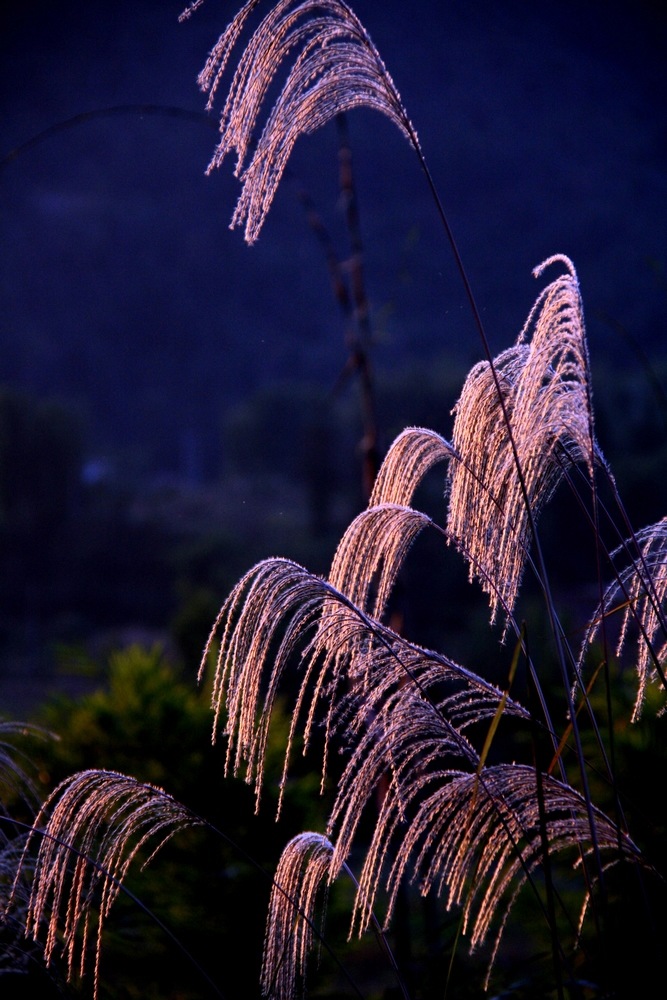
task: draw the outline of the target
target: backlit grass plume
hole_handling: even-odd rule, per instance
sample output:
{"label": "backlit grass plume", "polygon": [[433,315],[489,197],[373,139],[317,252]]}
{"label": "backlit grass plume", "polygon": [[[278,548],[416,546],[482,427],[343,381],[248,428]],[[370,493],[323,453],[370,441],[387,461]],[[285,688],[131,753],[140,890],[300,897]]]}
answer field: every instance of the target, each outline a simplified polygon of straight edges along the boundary
{"label": "backlit grass plume", "polygon": [[189,811],[160,789],[115,772],[90,770],[76,774],[59,785],[44,804],[26,844],[19,868],[19,879],[32,853],[33,844],[37,842],[36,859],[30,862],[32,887],[26,910],[25,925],[26,935],[43,944],[45,961],[49,963],[57,956],[65,956],[68,979],[84,975],[89,959],[89,942],[93,938],[93,992],[98,994],[102,937],[105,923],[133,860],[148,848],[142,862],[144,867],[177,831],[198,823]]}
{"label": "backlit grass plume", "polygon": [[515,603],[532,534],[531,527],[572,463],[583,463],[592,478],[594,461],[602,460],[594,440],[589,365],[582,307],[575,268],[567,258],[558,254],[534,269],[536,277],[555,262],[565,266],[565,273],[554,279],[539,296],[515,345],[495,359],[495,371],[490,362],[481,362],[470,371],[458,402],[452,442],[461,460],[449,464],[450,505],[447,526],[452,541],[462,546],[470,563],[471,576],[476,576],[490,596],[492,613],[495,617],[501,594],[504,607],[511,609]]}
{"label": "backlit grass plume", "polygon": [[295,983],[304,982],[315,939],[313,929],[318,920],[318,907],[326,890],[330,875],[333,847],[326,837],[316,833],[305,832],[292,839],[283,852],[278,866],[269,904],[269,915],[261,976],[262,993],[266,996],[291,996]]}
{"label": "backlit grass plume", "polygon": [[[315,131],[338,114],[364,105],[387,115],[414,144],[418,141],[390,75],[363,25],[343,0],[282,0],[272,5],[244,48],[235,69],[220,118],[221,138],[208,169],[218,167],[232,150],[237,156],[235,172],[244,185],[230,226],[244,226],[247,243],[256,241],[272,202],[294,144],[300,135]],[[214,47],[199,77],[200,88],[209,95],[207,108],[211,109],[233,49],[242,35],[248,19],[262,0],[248,0],[225,30]],[[285,75],[281,91],[268,112],[259,138],[256,131],[270,88],[281,72]],[[188,17],[202,2],[194,3],[181,17]]]}
{"label": "backlit grass plume", "polygon": [[646,697],[647,687],[651,683],[665,689],[666,685],[664,667],[667,657],[667,517],[639,531],[633,539],[628,539],[611,554],[612,559],[633,557],[608,587],[601,603],[590,622],[581,656],[582,664],[588,647],[599,635],[603,626],[611,618],[621,616],[621,623],[616,644],[616,656],[621,656],[625,646],[634,639],[636,669],[638,684],[632,721],[636,722],[640,718]]}
{"label": "backlit grass plume", "polygon": [[[626,833],[571,785],[516,762],[487,765],[485,739],[500,718],[530,721],[530,713],[506,693],[445,656],[411,643],[382,622],[395,581],[417,535],[426,529],[461,545],[490,592],[511,618],[511,605],[521,580],[517,569],[508,588],[506,563],[522,568],[530,538],[523,521],[518,487],[511,481],[512,462],[493,391],[463,397],[470,408],[468,436],[459,434],[454,446],[425,428],[408,428],[391,445],[367,509],[354,519],[339,544],[326,580],[287,560],[268,559],[253,567],[232,591],[215,623],[201,667],[205,671],[217,641],[212,700],[216,723],[228,741],[227,770],[254,783],[259,806],[272,711],[291,664],[300,663],[301,673],[285,755],[282,784],[286,783],[290,758],[299,735],[307,751],[319,721],[324,731],[323,788],[331,745],[346,746],[347,764],[337,784],[326,830],[327,851],[298,851],[298,868],[308,886],[323,878],[332,883],[361,851],[362,860],[350,933],[366,931],[383,893],[388,926],[402,881],[415,881],[424,893],[445,894],[447,907],[461,907],[472,949],[484,943],[493,929],[495,954],[513,901],[549,855],[572,852],[593,887],[608,865],[619,858],[639,860],[639,852]],[[522,345],[507,391],[514,396],[520,457],[526,461],[531,502],[539,509],[550,497],[563,467],[553,454],[560,446],[565,463],[578,459],[589,468],[593,447],[583,328],[568,312],[576,287],[569,274],[537,300],[546,305],[536,345]],[[454,519],[467,530],[464,543],[408,504],[422,478],[439,463],[461,471],[477,490],[474,502],[485,514]],[[277,890],[273,895],[263,978],[273,984],[270,995],[286,1000],[296,988],[283,967],[286,926],[295,926],[293,975],[303,972],[304,929],[290,899]],[[490,532],[509,524],[503,559],[489,560]],[[559,323],[571,324],[573,347],[559,339]],[[373,829],[367,844],[357,840],[363,816]],[[294,879],[295,845],[289,843],[284,862]],[[487,428],[494,428],[499,442],[495,449],[486,438]],[[536,387],[520,381],[534,371]],[[582,890],[582,907],[586,907],[591,888]],[[531,451],[533,445],[545,455],[543,464]],[[377,788],[385,789],[378,809]],[[501,359],[501,378],[508,368]]]}
{"label": "backlit grass plume", "polygon": [[[241,774],[255,786],[259,807],[271,715],[285,675],[296,653],[302,658],[303,674],[293,710],[282,783],[286,781],[290,756],[297,733],[308,749],[319,711],[329,737],[338,730],[363,733],[365,712],[381,708],[387,699],[410,698],[410,679],[422,697],[430,698],[431,688],[441,691],[432,709],[439,720],[446,711],[454,734],[466,724],[493,716],[504,694],[497,688],[443,656],[409,642],[370,615],[335,586],[287,559],[267,559],[250,570],[231,592],[216,621],[202,663],[201,677],[210,662],[209,650],[217,643],[218,649],[211,702],[215,713],[214,736],[221,727],[227,740],[227,773]],[[348,701],[350,678],[356,691],[363,692],[364,705]],[[505,712],[523,714],[523,710],[509,699]],[[462,735],[459,750],[468,746]]]}
{"label": "backlit grass plume", "polygon": [[[253,785],[257,811],[268,782],[278,784],[277,815],[282,818],[295,754],[317,752],[325,810],[321,829],[290,836],[273,876],[261,974],[263,995],[280,1000],[300,995],[321,922],[319,907],[341,877],[353,882],[349,936],[391,929],[403,890],[435,897],[460,925],[472,951],[486,949],[486,988],[511,917],[528,896],[530,919],[545,927],[539,948],[550,953],[553,996],[563,1000],[570,985],[572,997],[616,995],[608,942],[610,879],[627,868],[644,896],[643,878],[656,876],[656,859],[645,857],[628,820],[610,745],[616,733],[612,688],[604,690],[605,720],[599,724],[594,707],[600,670],[585,684],[586,653],[600,637],[607,667],[609,625],[618,613],[617,658],[636,635],[638,688],[633,717],[638,722],[649,682],[665,683],[666,520],[631,537],[617,552],[608,552],[599,532],[597,474],[614,483],[595,438],[588,350],[580,289],[572,260],[558,253],[534,269],[537,279],[553,269],[514,345],[493,358],[430,173],[425,171],[475,312],[485,357],[471,369],[455,406],[451,441],[427,427],[407,427],[390,445],[370,492],[369,503],[344,530],[326,575],[317,575],[290,558],[260,559],[232,588],[213,623],[198,673],[210,686],[213,740],[224,743],[224,771]],[[343,0],[276,0],[249,30],[262,0],[247,0],[216,43],[198,80],[213,108],[237,42],[249,35],[230,77],[220,119],[221,138],[208,170],[234,150],[242,189],[231,225],[243,225],[248,243],[257,239],[297,137],[358,106],[370,107],[389,117],[408,139],[426,170],[419,143],[390,76],[363,25]],[[47,961],[61,950],[71,977],[86,966],[91,938],[96,991],[103,927],[133,860],[145,853],[149,861],[172,834],[200,820],[161,790],[116,773],[90,769],[60,784],[46,801],[27,842],[20,871],[33,874],[25,927],[36,940],[44,934]],[[392,599],[418,537],[461,557],[489,600],[491,621],[502,614],[506,641],[471,666],[416,641],[392,613]],[[583,652],[576,657],[555,604],[538,532],[539,517],[561,483],[572,487],[575,474],[586,486],[576,496],[611,585],[598,581],[599,605],[584,630]],[[519,619],[518,600],[528,567],[544,600],[545,648],[534,649],[531,624]],[[441,516],[419,511],[415,500],[425,477],[441,474]],[[272,724],[286,704],[289,715],[276,774]],[[588,974],[586,944],[592,939],[594,982]],[[422,600],[416,583],[411,601]],[[554,695],[550,667],[558,678]]]}

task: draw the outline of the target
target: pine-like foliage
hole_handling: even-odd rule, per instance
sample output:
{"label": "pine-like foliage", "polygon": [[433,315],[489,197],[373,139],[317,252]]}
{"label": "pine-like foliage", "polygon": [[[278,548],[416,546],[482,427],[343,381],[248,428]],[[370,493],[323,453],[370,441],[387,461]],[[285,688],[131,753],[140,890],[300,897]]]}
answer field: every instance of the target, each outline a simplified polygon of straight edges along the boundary
{"label": "pine-like foliage", "polygon": [[[634,715],[639,720],[649,682],[664,684],[666,521],[638,533],[610,554],[596,530],[599,509],[596,476],[602,475],[616,497],[613,479],[596,443],[583,309],[575,267],[565,255],[554,255],[536,268],[535,277],[559,269],[540,293],[514,346],[473,366],[456,404],[451,442],[428,428],[409,427],[390,445],[367,504],[344,532],[325,577],[285,558],[266,558],[251,568],[231,590],[211,630],[198,677],[210,681],[214,739],[225,740],[227,773],[253,784],[258,810],[265,785],[270,732],[278,699],[292,697],[278,802],[280,812],[294,754],[320,748],[322,790],[328,790],[334,751],[342,751],[323,828],[290,838],[274,875],[261,976],[264,995],[283,1000],[299,995],[319,928],[319,905],[338,878],[353,877],[355,888],[349,935],[391,926],[402,886],[438,897],[445,911],[457,911],[471,950],[487,945],[490,973],[518,898],[531,893],[550,933],[557,995],[563,997],[563,970],[569,963],[558,929],[564,917],[573,926],[574,948],[589,916],[598,930],[603,926],[607,876],[623,865],[638,875],[651,868],[628,830],[619,798],[603,809],[592,794],[580,723],[587,718],[604,781],[614,790],[614,774],[585,679],[587,651],[608,634],[620,605],[622,617],[616,648],[619,657],[635,632],[638,685]],[[257,238],[297,137],[356,107],[367,106],[387,115],[410,141],[424,166],[417,138],[386,68],[362,24],[343,0],[276,0],[252,30],[231,76],[220,120],[221,138],[209,170],[235,150],[242,191],[231,225],[244,225],[248,242]],[[196,820],[164,792],[115,773],[87,771],[62,784],[43,806],[20,869],[33,875],[25,926],[36,939],[45,931],[46,958],[63,949],[70,973],[86,962],[89,929],[94,923],[95,987],[103,924],[132,861],[150,843],[149,859],[168,837]],[[506,686],[404,636],[390,615],[392,594],[418,535],[455,548],[490,601],[490,623],[501,613],[506,643],[497,645],[506,661],[510,636],[514,650]],[[611,576],[588,626],[580,657],[572,654],[552,596],[539,538],[539,517],[559,486],[576,482],[595,535],[599,560]],[[553,718],[524,625],[514,615],[527,569],[543,593],[552,640],[567,695]],[[213,106],[234,49],[262,3],[248,0],[214,46],[199,81]],[[437,472],[441,474],[443,506],[439,520],[413,506],[421,484]],[[567,899],[562,898],[552,870],[567,865]],[[511,686],[521,666],[529,697],[519,697]],[[502,739],[506,726],[521,735],[515,744]],[[568,747],[574,748],[575,767],[564,759]],[[548,763],[536,752],[548,746]],[[272,87],[278,94],[264,111]]]}

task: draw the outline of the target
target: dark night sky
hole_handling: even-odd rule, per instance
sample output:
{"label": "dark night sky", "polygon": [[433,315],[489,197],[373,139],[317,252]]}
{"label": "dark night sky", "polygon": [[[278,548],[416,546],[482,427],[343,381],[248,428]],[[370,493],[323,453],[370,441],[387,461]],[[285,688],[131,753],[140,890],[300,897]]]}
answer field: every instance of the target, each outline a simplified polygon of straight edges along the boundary
{"label": "dark night sky", "polygon": [[[268,379],[286,377],[333,383],[344,359],[342,318],[330,293],[324,261],[289,181],[284,183],[257,245],[249,249],[228,226],[237,191],[230,162],[208,179],[203,174],[216,140],[195,76],[238,3],[209,0],[189,22],[178,25],[181,1],[45,2],[22,0],[0,14],[2,156],[74,116],[91,115],[28,146],[0,167],[2,226],[0,274],[0,381],[46,395],[65,393],[83,405],[102,449],[115,436],[164,435],[166,451],[177,450],[179,427],[202,433],[228,406]],[[594,366],[608,351],[621,366],[637,364],[618,330],[619,325],[652,357],[664,356],[667,276],[667,55],[665,21],[641,3],[451,2],[353,2],[383,57],[417,130],[461,251],[494,351],[512,343],[538,291],[531,268],[553,252],[571,256],[581,280]],[[349,116],[364,241],[366,282],[378,338],[376,361],[382,369],[452,351],[472,362],[482,355],[457,274],[417,160],[404,139],[378,115],[362,111]],[[337,203],[336,131],[331,127],[298,143],[291,169],[314,198],[343,258],[349,251]],[[185,112],[180,114],[98,113],[120,105],[157,105]]]}

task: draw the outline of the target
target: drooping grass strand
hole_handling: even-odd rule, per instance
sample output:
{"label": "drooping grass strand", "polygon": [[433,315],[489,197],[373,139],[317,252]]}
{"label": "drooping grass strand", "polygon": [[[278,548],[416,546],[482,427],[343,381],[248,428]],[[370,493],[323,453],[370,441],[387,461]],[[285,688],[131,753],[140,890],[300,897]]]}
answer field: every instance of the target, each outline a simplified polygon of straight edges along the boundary
{"label": "drooping grass strand", "polygon": [[[89,770],[74,775],[59,784],[45,801],[28,834],[16,872],[15,886],[29,864],[31,888],[25,914],[25,932],[37,942],[45,932],[44,958],[47,965],[59,952],[65,957],[68,979],[84,975],[88,964],[88,941],[93,932],[93,914],[97,919],[93,944],[93,996],[99,993],[102,937],[107,917],[121,889],[132,862],[143,849],[150,845],[150,850],[142,865],[147,866],[162,847],[181,829],[201,824],[188,810],[162,790],[115,772]],[[33,862],[32,853],[34,841],[39,841]],[[221,995],[215,985],[208,980],[216,995]]]}
{"label": "drooping grass strand", "polygon": [[[245,46],[234,71],[220,119],[221,138],[208,169],[216,169],[233,149],[237,155],[236,172],[243,184],[232,220],[232,227],[244,225],[246,242],[256,241],[294,145],[300,135],[312,132],[342,113],[361,106],[370,107],[389,117],[413,144],[418,141],[395,86],[363,25],[343,0],[278,0],[257,26]],[[208,94],[209,109],[213,104],[231,54],[259,0],[249,0],[231,21],[215,45],[199,77],[200,87]],[[280,92],[269,112],[247,167],[244,163],[267,91],[281,69],[287,74]]]}

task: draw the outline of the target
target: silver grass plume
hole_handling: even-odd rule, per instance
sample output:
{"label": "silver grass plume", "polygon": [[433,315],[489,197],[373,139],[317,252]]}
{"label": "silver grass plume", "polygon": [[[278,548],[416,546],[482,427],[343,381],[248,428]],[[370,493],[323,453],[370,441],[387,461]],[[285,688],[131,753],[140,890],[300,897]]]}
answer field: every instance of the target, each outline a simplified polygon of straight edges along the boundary
{"label": "silver grass plume", "polygon": [[[302,675],[293,710],[285,752],[278,811],[292,753],[299,736],[306,753],[318,722],[324,722],[325,745],[322,778],[324,783],[329,742],[335,732],[345,731],[348,737],[363,730],[363,713],[376,708],[373,695],[386,700],[409,681],[418,686],[423,697],[431,686],[449,685],[449,695],[443,702],[458,728],[493,714],[504,695],[499,689],[443,656],[410,643],[356,605],[329,580],[322,579],[290,560],[273,558],[262,561],[246,573],[228,596],[213,626],[201,664],[200,679],[211,662],[211,652],[218,643],[211,694],[214,715],[213,739],[221,729],[227,738],[226,773],[241,774],[255,787],[257,809],[260,803],[271,718],[285,672],[295,657],[301,662]],[[505,707],[508,714],[524,712],[510,699]],[[394,519],[383,526],[393,536],[398,521]],[[350,689],[358,694],[360,700],[349,703]],[[350,719],[352,708],[359,714],[356,722]]]}
{"label": "silver grass plume", "polygon": [[[395,86],[368,33],[349,6],[341,0],[278,0],[257,26],[238,60],[220,117],[221,138],[207,171],[212,172],[233,149],[237,157],[235,174],[243,184],[230,227],[245,226],[245,238],[248,243],[256,241],[274,197],[295,142],[301,134],[312,133],[339,114],[361,106],[377,110],[390,118],[418,150],[418,140]],[[228,25],[211,52],[198,80],[201,90],[208,93],[208,110],[212,108],[230,56],[259,0],[249,0]],[[253,148],[255,133],[268,92],[280,71],[287,73],[282,88],[266,118],[262,132]],[[184,19],[202,4],[200,0],[180,15]]]}
{"label": "silver grass plume", "polygon": [[546,260],[532,272],[537,278],[553,263],[564,263],[566,270],[540,293],[514,346],[497,357],[492,365],[484,360],[471,369],[456,406],[452,445],[461,459],[449,464],[449,506],[447,526],[449,536],[470,562],[470,579],[477,577],[490,599],[492,621],[500,607],[511,610],[515,605],[531,540],[531,526],[571,465],[582,462],[592,478],[594,463],[603,461],[594,439],[588,354],[579,286],[573,263],[561,254]]}
{"label": "silver grass plume", "polygon": [[[487,975],[487,985],[508,915],[520,891],[544,861],[544,833],[552,856],[569,849],[573,854],[575,867],[580,863],[579,852],[592,852],[589,808],[583,797],[573,788],[549,776],[541,775],[545,813],[541,817],[537,791],[537,778],[534,768],[517,764],[500,764],[472,773],[451,771],[439,784],[432,782],[411,821],[402,829],[386,881],[392,906],[400,881],[409,875],[410,882],[418,884],[422,893],[446,894],[446,907],[462,906],[464,933],[469,937],[471,951],[485,942],[495,921],[497,928]],[[593,809],[598,849],[607,852],[610,865],[622,858],[640,861],[640,851],[601,811]],[[371,905],[375,899],[371,895],[364,905]],[[370,861],[377,863],[369,851]]]}
{"label": "silver grass plume", "polygon": [[[424,428],[409,428],[394,441],[379,472],[368,508],[353,520],[341,539],[326,580],[285,559],[266,559],[252,568],[234,588],[214,624],[200,668],[200,679],[218,642],[212,690],[213,736],[222,728],[228,739],[226,769],[254,784],[259,807],[271,713],[288,664],[300,662],[301,672],[284,759],[281,790],[285,784],[290,756],[300,737],[306,752],[317,724],[324,723],[323,784],[330,745],[335,738],[347,752],[347,763],[336,786],[325,835],[309,833],[288,843],[272,895],[262,975],[265,992],[288,1000],[304,972],[316,897],[347,868],[350,857],[363,850],[349,934],[365,932],[382,896],[385,925],[391,920],[400,883],[410,879],[424,891],[446,896],[447,907],[460,907],[473,950],[494,934],[490,970],[513,902],[544,860],[545,841],[551,855],[572,849],[575,865],[590,852],[613,852],[607,866],[622,857],[639,860],[638,849],[614,823],[569,785],[517,763],[488,766],[474,739],[505,715],[528,721],[528,711],[502,691],[442,655],[412,644],[382,622],[392,586],[413,541],[421,530],[438,526],[409,504],[422,478],[440,461],[465,470],[488,502],[488,470],[474,467],[473,443],[461,435],[453,445]],[[539,297],[526,327],[535,326],[532,346],[521,343],[500,358],[499,368],[519,431],[517,438],[532,502],[539,506],[562,475],[562,461],[580,460],[590,469],[597,454],[592,436],[586,359],[576,279],[570,268]],[[487,368],[475,369],[487,388],[477,423],[492,464],[512,461]],[[530,448],[538,441],[551,450],[554,468],[541,468]],[[369,844],[356,843],[363,815],[373,823]],[[543,439],[530,423],[541,414],[548,426]],[[496,598],[510,618],[506,587]],[[566,344],[560,351],[552,341],[563,329]],[[511,494],[511,484],[504,483],[503,498]],[[456,542],[465,553],[469,540]]]}
{"label": "silver grass plume", "polygon": [[658,671],[667,659],[667,517],[656,523],[637,532],[633,540],[628,540],[611,553],[612,559],[632,552],[637,545],[639,554],[607,588],[599,605],[588,626],[580,660],[581,667],[587,650],[599,634],[603,621],[608,621],[612,614],[622,609],[621,623],[616,646],[616,655],[620,657],[625,647],[634,636],[636,644],[635,668],[639,682],[632,717],[633,723],[640,718],[645,702],[648,685],[660,679],[664,687],[664,673]]}
{"label": "silver grass plume", "polygon": [[456,456],[456,452],[448,441],[434,431],[420,427],[407,427],[393,441],[385,456],[375,481],[369,502],[369,508],[387,503],[407,506],[411,504],[415,491],[433,466]]}
{"label": "silver grass plume", "polygon": [[[335,552],[327,579],[337,593],[343,593],[353,605],[377,620],[382,619],[393,587],[402,564],[416,537],[426,527],[435,527],[429,517],[409,506],[415,491],[429,470],[438,463],[452,457],[454,453],[450,444],[438,434],[425,428],[411,427],[404,430],[392,443],[380,467],[366,509],[359,514],[347,528]],[[322,616],[323,630],[335,630],[340,605],[334,600],[324,606]],[[348,647],[342,655],[349,656],[351,651]]]}
{"label": "silver grass plume", "polygon": [[[390,923],[401,883],[407,880],[420,886],[422,893],[445,894],[447,908],[461,907],[472,950],[487,940],[495,918],[494,957],[504,929],[505,919],[517,894],[544,860],[544,838],[552,855],[567,849],[592,851],[590,805],[575,789],[546,775],[539,776],[544,811],[541,815],[535,768],[512,764],[487,766],[464,731],[470,724],[491,720],[498,710],[500,692],[489,685],[485,695],[468,675],[465,686],[450,663],[446,672],[435,654],[423,655],[413,666],[405,649],[396,648],[382,657],[375,656],[362,696],[354,688],[342,703],[336,729],[351,739],[349,759],[337,786],[326,834],[335,847],[328,878],[336,879],[354,851],[356,833],[363,816],[374,817],[370,844],[365,848],[349,933],[364,933],[374,918],[381,891],[386,899],[384,927]],[[618,858],[619,844],[625,858],[639,859],[639,851],[601,811],[594,809],[596,847]],[[527,719],[529,714],[509,698],[505,707],[507,715]],[[379,807],[374,793],[382,782],[385,790]],[[469,695],[475,689],[474,705]]]}
{"label": "silver grass plume", "polygon": [[415,539],[422,530],[433,523],[428,516],[410,507],[398,504],[384,503],[376,506],[370,506],[355,518],[346,530],[335,552],[329,572],[329,582],[352,602],[378,620],[382,618],[397,575]]}
{"label": "silver grass plume", "polygon": [[[347,528],[334,554],[328,579],[337,592],[344,594],[354,605],[378,621],[382,619],[393,587],[403,562],[417,535],[426,527],[436,527],[430,518],[409,506],[417,487],[431,468],[454,455],[451,445],[439,435],[425,428],[411,427],[404,430],[392,443],[379,469],[367,507]],[[334,629],[339,608],[334,600],[323,607],[322,620],[324,629]],[[352,650],[348,647],[342,655],[349,656]],[[370,661],[367,650],[363,662]]]}
{"label": "silver grass plume", "polygon": [[[351,845],[350,828],[357,827],[362,809],[377,802],[374,796],[385,755],[394,758],[394,776],[381,803],[371,841],[364,854],[349,933],[361,936],[376,919],[376,908],[381,891],[386,899],[383,926],[390,926],[399,887],[404,880],[418,885],[422,894],[444,895],[447,909],[460,908],[471,951],[483,945],[495,927],[487,973],[487,985],[512,905],[542,864],[545,832],[551,855],[570,852],[575,870],[580,863],[580,852],[590,852],[590,818],[587,803],[577,791],[552,777],[542,774],[543,813],[538,803],[534,768],[510,763],[475,770],[476,756],[469,744],[468,770],[453,769],[450,756],[461,752],[459,739],[441,739],[429,717],[413,710],[402,714],[398,724],[384,725],[358,754],[360,797],[345,786],[338,795],[326,837],[308,832],[290,841],[282,855],[271,896],[262,968],[263,994],[278,1000],[291,1000],[306,971],[307,949],[312,948],[316,900],[325,906],[327,889],[347,868]],[[598,848],[608,854],[607,868],[622,859],[641,862],[640,850],[597,808],[594,812]],[[588,904],[588,893],[584,893],[580,922]],[[418,730],[417,747],[411,736]]]}
{"label": "silver grass plume", "polygon": [[[304,669],[285,757],[283,785],[291,746],[301,729],[308,744],[319,705],[326,718],[326,740],[337,737],[348,745],[349,761],[336,787],[326,838],[311,833],[288,844],[275,880],[266,937],[262,981],[275,997],[293,996],[295,978],[303,973],[315,897],[324,879],[329,885],[347,865],[362,815],[377,807],[376,790],[384,778],[387,786],[358,886],[351,930],[365,931],[371,918],[383,871],[390,897],[386,920],[390,920],[399,883],[404,879],[410,855],[418,854],[431,889],[440,870],[439,892],[451,871],[458,877],[458,895],[450,893],[450,905],[461,902],[467,875],[472,879],[477,859],[488,849],[490,858],[520,852],[517,867],[521,871],[523,845],[511,830],[532,834],[532,860],[525,878],[540,861],[535,844],[541,843],[533,769],[492,771],[493,789],[486,794],[487,811],[497,810],[495,835],[487,847],[483,841],[493,824],[489,816],[477,836],[464,837],[465,822],[486,785],[487,772],[464,730],[474,723],[491,722],[501,705],[505,714],[528,719],[526,711],[497,688],[439,654],[413,645],[354,605],[330,583],[287,560],[272,559],[258,564],[240,582],[221,612],[213,633],[221,636],[213,687],[214,710],[228,737],[228,768],[235,772],[245,765],[246,779],[255,783],[258,804],[272,707],[289,660],[300,654]],[[564,808],[563,799],[572,790],[553,782],[554,796],[547,795],[547,828],[554,838],[554,850],[577,843],[591,834],[585,802],[573,791]],[[493,908],[481,906],[477,883],[468,905],[477,942],[486,938]],[[486,889],[496,903],[512,883],[508,862],[496,871],[489,861]],[[458,831],[453,854],[446,854],[440,818],[445,812]],[[610,822],[600,816],[604,828],[598,843],[618,845],[618,833]],[[520,800],[513,790],[532,775],[531,795]],[[570,826],[561,818],[561,807],[567,810]]]}
{"label": "silver grass plume", "polygon": [[309,957],[313,946],[313,930],[317,914],[317,904],[321,902],[324,913],[333,847],[325,837],[317,833],[305,832],[293,838],[282,852],[272,887],[267,918],[267,925],[260,981],[263,995],[287,1000],[295,995],[295,984],[304,980]]}
{"label": "silver grass plume", "polygon": [[[160,789],[115,772],[92,770],[76,774],[62,782],[51,794],[44,804],[26,844],[17,879],[25,865],[32,865],[32,884],[25,921],[25,933],[37,942],[45,932],[44,957],[48,964],[58,952],[66,958],[68,979],[84,975],[87,967],[89,943],[93,937],[93,993],[98,996],[101,945],[104,924],[130,867],[139,852],[150,845],[150,851],[143,863],[144,868],[165,843],[179,830],[199,823],[183,806]],[[35,860],[31,861],[31,848],[35,838],[40,841]]]}

